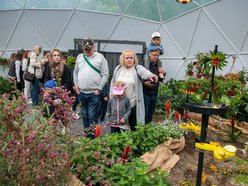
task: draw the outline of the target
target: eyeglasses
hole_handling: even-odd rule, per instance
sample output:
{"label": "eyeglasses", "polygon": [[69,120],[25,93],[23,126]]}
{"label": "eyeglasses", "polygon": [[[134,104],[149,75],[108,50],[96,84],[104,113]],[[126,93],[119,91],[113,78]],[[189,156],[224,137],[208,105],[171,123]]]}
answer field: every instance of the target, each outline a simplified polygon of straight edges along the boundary
{"label": "eyeglasses", "polygon": [[154,57],[159,57],[159,54],[155,54],[157,53],[153,54],[151,52],[150,56],[151,55]]}

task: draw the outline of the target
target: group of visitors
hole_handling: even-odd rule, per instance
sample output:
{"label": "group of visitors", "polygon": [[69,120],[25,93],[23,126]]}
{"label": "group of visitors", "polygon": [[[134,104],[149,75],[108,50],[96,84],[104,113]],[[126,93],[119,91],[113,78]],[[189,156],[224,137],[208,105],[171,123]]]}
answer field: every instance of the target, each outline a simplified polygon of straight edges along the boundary
{"label": "group of visitors", "polygon": [[[129,124],[131,130],[135,132],[137,123],[144,123],[146,124],[152,121],[152,115],[154,114],[159,84],[159,80],[162,81],[165,76],[165,72],[159,59],[160,53],[163,52],[163,48],[160,44],[161,38],[160,33],[156,32],[152,34],[151,41],[147,49],[147,54],[145,58],[145,67],[138,64],[138,59],[136,53],[132,50],[128,49],[124,50],[120,56],[119,63],[120,63],[115,69],[110,84],[110,90],[109,97],[105,97],[108,102],[105,120],[106,123],[111,125],[111,132],[120,132],[121,129],[126,129],[127,124]],[[83,49],[84,53],[79,55],[77,58],[74,73],[74,82],[76,91],[79,95],[78,98],[82,111],[84,127],[87,128],[93,123],[98,123],[98,107],[101,96],[99,95],[103,90],[104,85],[106,85],[109,74],[108,73],[108,65],[106,60],[103,55],[95,51],[94,41],[91,39],[85,39],[83,43]]]}
{"label": "group of visitors", "polygon": [[[165,76],[165,71],[162,66],[159,56],[164,52],[161,43],[161,36],[158,32],[152,33],[151,42],[147,48],[147,52],[145,56],[145,65],[143,66],[138,64],[138,59],[136,54],[133,50],[125,49],[120,56],[119,61],[120,64],[115,68],[111,81],[109,83],[109,74],[108,63],[104,56],[95,50],[94,40],[87,38],[83,40],[83,53],[78,55],[76,61],[73,73],[64,60],[60,50],[54,49],[48,53],[40,61],[38,58],[42,50],[41,46],[35,46],[32,51],[18,51],[16,55],[16,59],[13,59],[10,66],[9,78],[16,82],[19,90],[23,90],[28,102],[32,101],[33,106],[39,104],[39,83],[44,84],[50,80],[56,81],[58,86],[62,86],[65,89],[72,92],[76,99],[75,103],[72,110],[76,112],[76,104],[80,104],[84,128],[88,128],[92,124],[96,124],[103,121],[111,126],[111,132],[119,132],[122,130],[126,130],[129,126],[132,131],[135,131],[137,123],[141,123],[146,124],[151,122],[155,109],[159,85],[159,81],[162,81]],[[27,69],[30,73],[35,74],[35,78],[33,82],[23,80],[23,87],[21,84],[22,75]]]}

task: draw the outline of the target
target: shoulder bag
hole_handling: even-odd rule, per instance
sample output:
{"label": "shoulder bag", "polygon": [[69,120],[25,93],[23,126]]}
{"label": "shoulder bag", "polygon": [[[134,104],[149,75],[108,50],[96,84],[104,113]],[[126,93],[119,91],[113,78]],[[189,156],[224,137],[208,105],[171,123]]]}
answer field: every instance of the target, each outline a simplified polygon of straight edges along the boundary
{"label": "shoulder bag", "polygon": [[25,71],[23,76],[24,80],[32,82],[34,81],[36,77],[35,78],[35,73],[36,67],[34,70],[34,74],[30,73],[28,70],[29,65],[30,61],[30,58],[28,58],[27,67]]}

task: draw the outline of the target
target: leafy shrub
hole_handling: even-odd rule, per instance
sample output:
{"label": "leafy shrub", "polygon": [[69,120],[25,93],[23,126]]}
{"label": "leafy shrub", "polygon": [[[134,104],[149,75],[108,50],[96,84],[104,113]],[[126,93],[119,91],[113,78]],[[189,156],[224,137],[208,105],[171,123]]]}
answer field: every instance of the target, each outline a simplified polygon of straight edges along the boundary
{"label": "leafy shrub", "polygon": [[[204,102],[208,102],[209,98],[209,95],[211,91],[211,84],[210,80],[204,79],[197,79],[192,77],[187,80],[183,80],[177,81],[172,79],[162,86],[160,87],[158,95],[158,100],[156,110],[164,110],[164,105],[166,101],[171,101],[171,109],[183,113],[186,108],[185,102],[190,102],[197,103]],[[212,94],[212,103],[227,105],[228,109],[224,117],[227,118],[234,116],[240,121],[248,121],[248,93],[247,89],[242,82],[237,80],[227,79],[223,76],[215,77],[215,81]]]}
{"label": "leafy shrub", "polygon": [[9,93],[11,92],[11,85],[9,81],[7,81],[9,80],[5,78],[0,76],[0,94]]}
{"label": "leafy shrub", "polygon": [[67,63],[70,69],[74,69],[76,61],[76,57],[72,56],[68,56],[67,59]]}
{"label": "leafy shrub", "polygon": [[[147,185],[151,185],[162,186],[171,185],[166,181],[165,177],[169,174],[168,173],[160,170],[155,171],[153,175],[152,176],[146,173],[149,171],[150,167],[144,162],[142,162],[142,159],[138,158],[133,158],[131,162],[129,163],[117,163],[112,166],[112,167],[107,169],[107,172],[105,176],[108,181],[110,185],[116,185],[131,186],[142,185],[140,186]],[[105,182],[101,183],[105,185]]]}

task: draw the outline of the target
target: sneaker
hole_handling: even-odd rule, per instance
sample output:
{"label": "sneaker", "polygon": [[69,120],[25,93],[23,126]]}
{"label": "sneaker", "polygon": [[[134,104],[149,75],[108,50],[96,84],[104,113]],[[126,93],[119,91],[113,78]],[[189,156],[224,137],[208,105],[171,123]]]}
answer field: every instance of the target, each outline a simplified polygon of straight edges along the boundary
{"label": "sneaker", "polygon": [[76,112],[75,112],[72,113],[72,118],[76,120],[81,118],[80,117]]}
{"label": "sneaker", "polygon": [[28,104],[32,104],[32,99],[29,99],[25,102]]}

